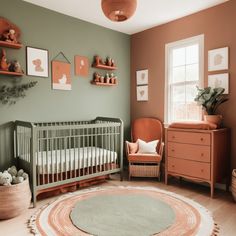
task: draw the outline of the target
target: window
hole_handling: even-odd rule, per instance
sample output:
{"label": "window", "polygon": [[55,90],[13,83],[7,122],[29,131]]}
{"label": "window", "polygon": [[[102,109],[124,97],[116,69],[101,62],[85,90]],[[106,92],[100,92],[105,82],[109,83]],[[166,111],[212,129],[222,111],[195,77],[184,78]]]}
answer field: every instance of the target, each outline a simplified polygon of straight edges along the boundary
{"label": "window", "polygon": [[172,43],[166,45],[166,70],[165,93],[165,123],[168,124],[175,121],[179,121],[188,120],[188,121],[201,120],[202,113],[201,112],[201,108],[194,101],[197,91],[196,86],[202,86],[203,84],[204,48],[204,35],[200,35],[195,37],[179,41]]}

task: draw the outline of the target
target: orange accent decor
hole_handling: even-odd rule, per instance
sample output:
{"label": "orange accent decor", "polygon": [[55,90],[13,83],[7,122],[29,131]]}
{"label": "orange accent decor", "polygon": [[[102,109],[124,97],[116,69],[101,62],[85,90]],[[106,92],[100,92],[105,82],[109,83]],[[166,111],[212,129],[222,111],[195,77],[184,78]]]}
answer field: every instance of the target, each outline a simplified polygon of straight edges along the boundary
{"label": "orange accent decor", "polygon": [[89,69],[89,62],[87,57],[83,56],[76,55],[75,58],[75,74],[79,76],[86,77],[88,77]]}
{"label": "orange accent decor", "polygon": [[70,68],[70,64],[66,62],[56,61],[52,61],[52,79],[53,85],[52,83],[53,89],[64,90],[71,90],[71,77]]}
{"label": "orange accent decor", "polygon": [[216,124],[205,121],[199,121],[197,122],[175,122],[169,125],[169,128],[175,128],[192,129],[197,129],[208,130],[212,130],[217,129],[217,125]]}
{"label": "orange accent decor", "polygon": [[126,142],[126,149],[127,157],[129,164],[129,180],[131,176],[140,177],[160,177],[160,163],[162,159],[162,156],[164,144],[162,143],[163,127],[162,123],[158,119],[150,118],[140,118],[135,120],[132,124],[131,133],[132,141],[135,142],[139,139],[145,140],[143,141],[148,142],[155,140],[159,140],[158,144],[156,148],[157,153],[154,154],[132,153],[129,146],[129,142]]}
{"label": "orange accent decor", "polygon": [[136,9],[137,5],[137,0],[102,0],[101,4],[103,12],[107,18],[113,21],[119,22],[124,21],[130,18],[134,13]]}
{"label": "orange accent decor", "polygon": [[165,138],[166,138],[165,165],[165,182],[168,183],[168,176],[175,176],[182,177],[193,180],[197,182],[205,182],[210,184],[212,198],[214,195],[214,184],[221,182],[226,176],[228,180],[226,184],[227,189],[229,187],[230,171],[229,165],[230,161],[229,156],[229,130],[227,129],[205,130],[187,129],[167,128]]}

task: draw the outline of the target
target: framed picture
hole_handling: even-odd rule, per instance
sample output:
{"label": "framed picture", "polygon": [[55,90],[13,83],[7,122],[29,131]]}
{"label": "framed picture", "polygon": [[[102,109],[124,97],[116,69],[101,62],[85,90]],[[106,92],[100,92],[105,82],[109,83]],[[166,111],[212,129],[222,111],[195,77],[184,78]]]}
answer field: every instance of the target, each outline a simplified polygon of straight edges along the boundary
{"label": "framed picture", "polygon": [[49,55],[48,50],[44,49],[37,48],[31,47],[26,47],[26,52],[27,64],[26,62],[27,70],[27,75],[33,76],[44,77],[49,77],[49,61],[48,59]]}
{"label": "framed picture", "polygon": [[208,71],[228,70],[228,66],[229,62],[228,57],[229,59],[229,48],[227,47],[223,47],[225,48],[221,48],[208,51]]}
{"label": "framed picture", "polygon": [[229,92],[229,74],[227,73],[223,73],[225,74],[221,74],[209,75],[208,78],[208,86],[214,88],[216,88],[221,87],[225,89],[224,94],[228,94]]}
{"label": "framed picture", "polygon": [[136,71],[136,81],[137,85],[144,85],[148,84],[148,70],[146,69],[144,70],[142,70]]}
{"label": "framed picture", "polygon": [[75,58],[75,75],[81,76],[84,77],[88,77],[89,69],[89,61],[87,57],[83,56],[76,55]]}
{"label": "framed picture", "polygon": [[137,101],[148,101],[148,86],[146,85],[144,86],[137,86],[137,92],[136,90],[137,94]]}
{"label": "framed picture", "polygon": [[70,63],[66,62],[58,61],[52,61],[52,88],[58,90],[71,90],[71,67]]}

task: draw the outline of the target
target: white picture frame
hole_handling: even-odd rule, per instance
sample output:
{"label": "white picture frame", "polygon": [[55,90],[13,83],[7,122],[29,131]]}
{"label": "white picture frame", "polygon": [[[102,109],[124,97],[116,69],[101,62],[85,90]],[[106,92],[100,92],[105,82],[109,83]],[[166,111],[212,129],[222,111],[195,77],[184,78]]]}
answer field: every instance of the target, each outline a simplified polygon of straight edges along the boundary
{"label": "white picture frame", "polygon": [[136,84],[139,85],[147,85],[148,83],[148,69],[143,69],[145,70],[140,70],[136,71]]}
{"label": "white picture frame", "polygon": [[208,51],[208,71],[213,71],[228,70],[229,66],[229,47],[225,47],[223,48],[222,48],[211,50]]}
{"label": "white picture frame", "polygon": [[27,61],[26,66],[27,70],[27,75],[31,76],[44,77],[49,77],[49,55],[48,50],[39,48],[31,47],[27,46],[26,49],[26,55]]}
{"label": "white picture frame", "polygon": [[223,94],[229,94],[229,73],[222,73],[224,74],[219,74],[209,75],[208,78],[208,86],[214,88],[221,87],[225,89],[225,90]]}
{"label": "white picture frame", "polygon": [[148,101],[148,85],[143,85],[145,86],[137,86],[136,90],[137,96],[137,101]]}

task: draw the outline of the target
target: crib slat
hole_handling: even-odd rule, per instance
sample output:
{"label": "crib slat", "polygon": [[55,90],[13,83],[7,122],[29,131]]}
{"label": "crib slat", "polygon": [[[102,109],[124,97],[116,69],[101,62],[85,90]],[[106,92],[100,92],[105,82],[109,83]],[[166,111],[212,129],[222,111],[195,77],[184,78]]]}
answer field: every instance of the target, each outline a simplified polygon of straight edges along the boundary
{"label": "crib slat", "polygon": [[86,163],[87,161],[86,170],[87,170],[86,173],[87,171],[86,175],[89,174],[90,174],[89,161],[89,134],[88,136],[89,132],[88,134],[88,128],[86,128],[87,139],[86,137],[87,141],[87,145],[86,143],[87,149],[86,147],[87,154],[87,158]]}
{"label": "crib slat", "polygon": [[[83,156],[82,154],[83,163],[83,175],[85,175],[85,159],[84,161],[85,151],[84,149],[85,145],[85,137],[83,137],[82,144],[83,148],[82,146],[83,150]],[[84,129],[83,127],[83,134],[85,134]]]}
{"label": "crib slat", "polygon": [[95,137],[95,172],[97,173],[98,172],[97,167],[98,163],[97,162],[97,150],[98,142],[97,144],[98,140],[97,141],[98,137],[97,132],[98,134],[97,129],[98,128],[94,128],[94,131],[95,135],[94,133]]}
{"label": "crib slat", "polygon": [[53,158],[53,142],[54,138],[53,137],[50,141],[50,147],[51,151],[50,149],[51,153],[51,170],[52,182],[54,182],[54,166],[55,162]]}
{"label": "crib slat", "polygon": [[[81,155],[80,157],[81,150],[80,146],[81,142],[80,137],[79,135],[77,141],[78,139],[78,146],[77,144],[78,148],[78,175],[80,178],[81,163],[82,165],[81,160]],[[79,129],[78,132],[80,131]]]}
{"label": "crib slat", "polygon": [[48,129],[46,132],[46,138],[47,136],[46,143],[46,162],[47,176],[47,181],[49,184],[49,155],[48,157],[49,153],[48,154],[49,150],[49,144],[48,133]]}
{"label": "crib slat", "polygon": [[67,151],[66,153],[67,149],[66,151],[67,144],[66,140],[67,141],[65,137],[64,139],[64,152],[65,166],[65,179],[67,180],[68,179],[67,172],[68,172],[67,169]]}
{"label": "crib slat", "polygon": [[58,139],[60,140],[59,144],[60,156],[60,169],[61,167],[60,172],[60,179],[62,182],[63,178],[63,173],[64,169],[62,159],[62,150],[63,152],[62,148],[62,144],[63,138]]}
{"label": "crib slat", "polygon": [[54,144],[54,148],[56,161],[56,181],[58,181],[58,143],[57,132],[56,130],[56,135]]}

